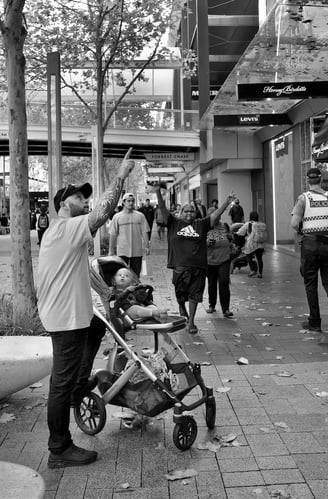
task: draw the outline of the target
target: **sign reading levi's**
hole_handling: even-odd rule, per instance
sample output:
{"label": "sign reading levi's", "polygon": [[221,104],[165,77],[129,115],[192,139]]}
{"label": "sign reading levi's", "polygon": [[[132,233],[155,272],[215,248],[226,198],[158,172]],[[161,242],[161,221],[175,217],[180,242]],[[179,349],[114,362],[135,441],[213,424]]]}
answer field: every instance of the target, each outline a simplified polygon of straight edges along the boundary
{"label": "sign reading levi's", "polygon": [[253,101],[267,99],[299,99],[328,97],[328,81],[307,81],[305,82],[285,82],[257,84],[237,84],[237,94],[238,100],[251,100]]}

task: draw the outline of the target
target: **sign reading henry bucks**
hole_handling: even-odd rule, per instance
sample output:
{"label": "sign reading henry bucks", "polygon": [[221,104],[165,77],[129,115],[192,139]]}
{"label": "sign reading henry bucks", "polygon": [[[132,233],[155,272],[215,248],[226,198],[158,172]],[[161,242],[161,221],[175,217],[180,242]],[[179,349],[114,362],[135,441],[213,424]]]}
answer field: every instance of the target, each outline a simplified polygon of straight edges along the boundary
{"label": "sign reading henry bucks", "polygon": [[305,82],[285,82],[257,84],[237,84],[237,94],[238,100],[251,100],[253,101],[267,99],[301,99],[327,97],[328,95],[328,81],[307,81]]}

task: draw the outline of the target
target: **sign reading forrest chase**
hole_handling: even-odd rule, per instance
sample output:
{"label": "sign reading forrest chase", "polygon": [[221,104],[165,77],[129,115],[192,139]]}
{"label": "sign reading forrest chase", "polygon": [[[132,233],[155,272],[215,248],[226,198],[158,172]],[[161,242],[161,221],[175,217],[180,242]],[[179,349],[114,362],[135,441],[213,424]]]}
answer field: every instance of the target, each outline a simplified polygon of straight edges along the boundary
{"label": "sign reading forrest chase", "polygon": [[278,99],[301,99],[327,97],[328,95],[328,81],[307,81],[305,82],[283,82],[275,83],[253,84],[237,84],[237,92],[238,100],[249,100]]}
{"label": "sign reading forrest chase", "polygon": [[149,161],[191,161],[195,159],[195,154],[193,153],[177,152],[171,153],[145,153],[145,158]]}

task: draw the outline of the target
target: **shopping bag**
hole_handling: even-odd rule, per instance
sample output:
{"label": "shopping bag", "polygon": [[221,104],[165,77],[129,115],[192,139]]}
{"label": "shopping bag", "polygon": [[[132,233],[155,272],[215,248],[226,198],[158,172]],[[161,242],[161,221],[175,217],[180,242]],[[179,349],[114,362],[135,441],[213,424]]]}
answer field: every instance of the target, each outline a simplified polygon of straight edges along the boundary
{"label": "shopping bag", "polygon": [[152,272],[151,271],[151,267],[149,259],[144,257],[142,260],[141,275],[142,276],[150,276]]}

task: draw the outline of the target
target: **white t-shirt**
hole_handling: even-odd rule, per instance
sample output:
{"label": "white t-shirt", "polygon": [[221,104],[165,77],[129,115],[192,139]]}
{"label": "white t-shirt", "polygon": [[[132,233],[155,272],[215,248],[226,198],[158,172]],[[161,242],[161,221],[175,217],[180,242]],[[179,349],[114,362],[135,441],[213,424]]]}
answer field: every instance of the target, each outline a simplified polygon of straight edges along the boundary
{"label": "white t-shirt", "polygon": [[139,257],[143,255],[143,242],[148,240],[149,226],[145,217],[141,212],[135,211],[129,212],[123,209],[121,212],[117,213],[113,216],[109,231],[110,236],[117,236],[116,247],[116,256]]}
{"label": "white t-shirt", "polygon": [[44,234],[40,248],[38,272],[38,308],[41,321],[47,331],[58,331],[79,329],[89,327],[93,314],[93,310],[90,283],[88,252],[88,243],[91,237],[88,221],[88,216],[83,215],[66,219],[60,218],[52,220],[48,229]]}

